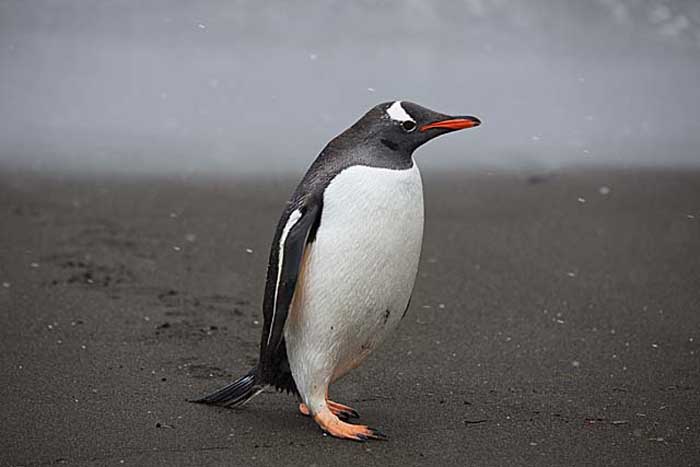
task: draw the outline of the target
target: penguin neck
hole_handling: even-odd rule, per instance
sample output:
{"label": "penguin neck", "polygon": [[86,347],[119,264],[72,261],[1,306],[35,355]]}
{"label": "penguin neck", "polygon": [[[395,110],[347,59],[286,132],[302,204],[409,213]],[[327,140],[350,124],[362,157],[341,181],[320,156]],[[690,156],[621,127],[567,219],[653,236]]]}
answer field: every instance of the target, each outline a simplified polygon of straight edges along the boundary
{"label": "penguin neck", "polygon": [[382,139],[379,145],[375,144],[371,151],[372,159],[376,160],[377,166],[381,167],[398,169],[400,170],[413,168],[415,162],[413,158],[413,151],[403,148],[388,140]]}
{"label": "penguin neck", "polygon": [[384,168],[399,170],[411,169],[414,165],[413,150],[403,147],[395,142],[388,139],[372,137],[360,138],[348,138],[346,134],[344,138],[337,138],[330,142],[322,152],[321,157],[346,165],[363,165],[371,167]]}

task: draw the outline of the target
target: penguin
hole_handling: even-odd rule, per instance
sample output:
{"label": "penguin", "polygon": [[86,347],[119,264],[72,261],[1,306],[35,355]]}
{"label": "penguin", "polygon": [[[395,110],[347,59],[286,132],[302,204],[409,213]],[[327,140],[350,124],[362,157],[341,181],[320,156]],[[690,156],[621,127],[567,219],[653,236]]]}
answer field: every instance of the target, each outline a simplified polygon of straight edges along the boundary
{"label": "penguin", "polygon": [[360,441],[386,439],[386,435],[374,428],[348,422],[360,417],[355,409],[327,398],[329,385],[359,366],[406,314],[417,274],[422,244],[424,217],[422,178],[412,154],[418,147],[440,135],[480,125],[480,120],[472,116],[448,116],[407,101],[392,101],[375,106],[349,128],[330,141],[311,165],[284,208],[273,238],[269,259],[263,303],[264,322],[257,365],[236,381],[194,402],[230,407],[240,406],[269,386],[298,395],[300,413],[311,416],[324,432],[338,438]]}

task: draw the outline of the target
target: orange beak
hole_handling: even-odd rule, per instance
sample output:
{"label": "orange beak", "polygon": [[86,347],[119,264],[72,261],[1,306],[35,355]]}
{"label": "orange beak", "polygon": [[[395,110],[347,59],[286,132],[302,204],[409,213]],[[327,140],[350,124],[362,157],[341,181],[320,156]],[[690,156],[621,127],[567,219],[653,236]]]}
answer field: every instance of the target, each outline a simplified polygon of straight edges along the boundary
{"label": "orange beak", "polygon": [[478,118],[469,116],[467,117],[462,117],[449,119],[436,122],[424,125],[419,128],[419,131],[423,132],[435,128],[439,128],[453,130],[457,130],[469,128],[478,126],[482,123]]}

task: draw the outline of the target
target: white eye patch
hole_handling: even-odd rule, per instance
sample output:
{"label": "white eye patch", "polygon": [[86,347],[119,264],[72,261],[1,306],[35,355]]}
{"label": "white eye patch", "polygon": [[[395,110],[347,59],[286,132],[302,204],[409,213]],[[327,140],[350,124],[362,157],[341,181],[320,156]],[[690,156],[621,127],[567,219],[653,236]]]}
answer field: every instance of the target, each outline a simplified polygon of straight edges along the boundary
{"label": "white eye patch", "polygon": [[407,121],[411,121],[415,123],[415,121],[405,110],[402,106],[400,101],[395,101],[386,111],[390,118],[396,121],[403,122]]}

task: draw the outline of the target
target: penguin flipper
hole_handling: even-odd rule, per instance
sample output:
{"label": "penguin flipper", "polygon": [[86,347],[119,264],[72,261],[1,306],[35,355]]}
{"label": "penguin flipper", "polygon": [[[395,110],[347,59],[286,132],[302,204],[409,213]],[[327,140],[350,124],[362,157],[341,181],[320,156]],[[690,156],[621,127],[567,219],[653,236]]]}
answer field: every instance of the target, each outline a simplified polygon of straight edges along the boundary
{"label": "penguin flipper", "polygon": [[[280,344],[283,340],[284,327],[302,266],[305,250],[320,220],[321,208],[319,203],[310,202],[291,213],[285,227],[286,235],[281,237],[278,254],[279,269],[277,273],[277,278],[270,303],[271,311],[265,310],[266,325],[264,329],[268,331],[262,335],[261,370],[265,373],[266,362],[274,362]],[[272,285],[268,281],[268,286]]]}

